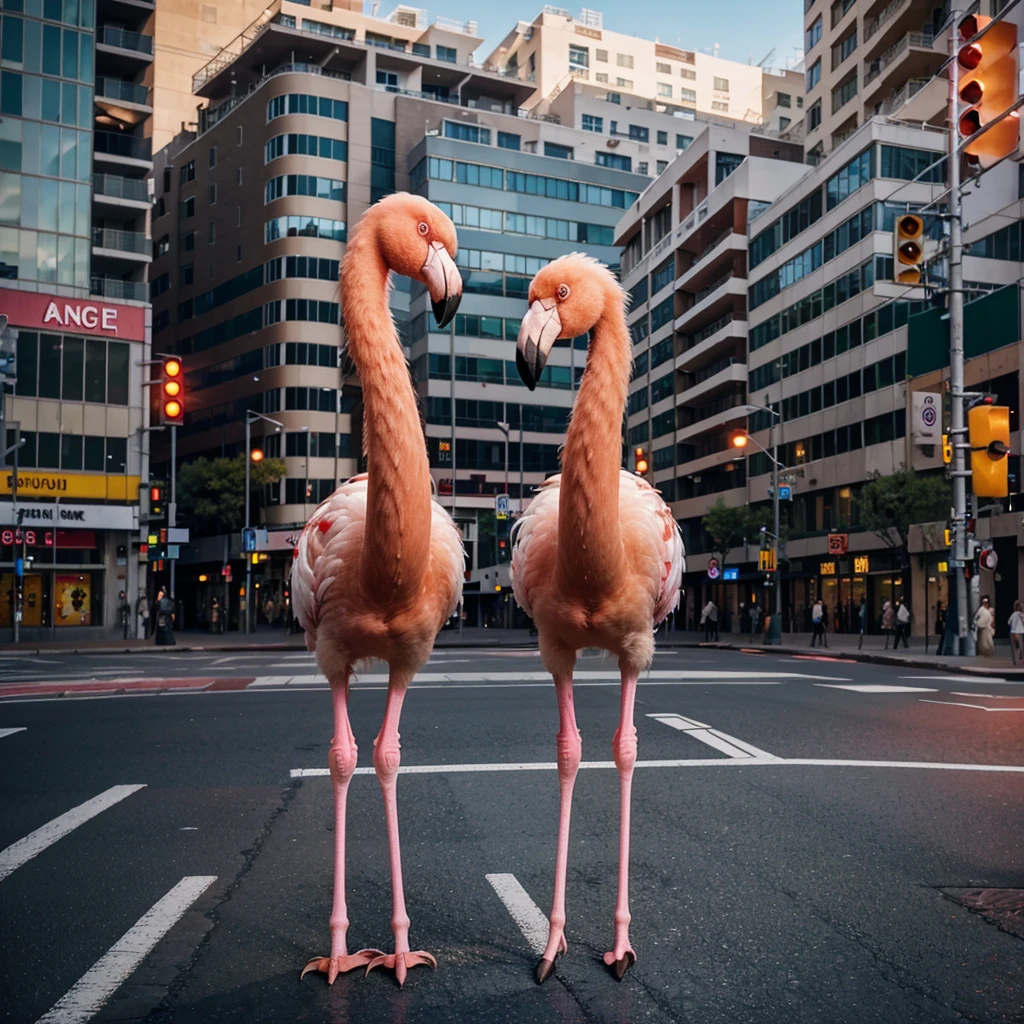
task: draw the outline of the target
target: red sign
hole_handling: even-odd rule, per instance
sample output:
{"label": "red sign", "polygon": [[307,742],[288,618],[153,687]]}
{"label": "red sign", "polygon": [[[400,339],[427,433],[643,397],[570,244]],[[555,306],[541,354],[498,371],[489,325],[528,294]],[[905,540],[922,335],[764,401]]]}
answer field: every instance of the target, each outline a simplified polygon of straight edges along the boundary
{"label": "red sign", "polygon": [[145,340],[145,310],[140,307],[121,305],[87,299],[72,299],[29,292],[4,289],[0,291],[0,313],[4,313],[13,327],[33,328],[61,332],[88,334],[141,342]]}

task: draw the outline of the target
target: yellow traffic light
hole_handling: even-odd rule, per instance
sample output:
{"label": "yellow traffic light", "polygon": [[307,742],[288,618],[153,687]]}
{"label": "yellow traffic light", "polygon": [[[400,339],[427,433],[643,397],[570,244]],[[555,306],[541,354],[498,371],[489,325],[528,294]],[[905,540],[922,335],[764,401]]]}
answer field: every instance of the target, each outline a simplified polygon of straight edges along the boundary
{"label": "yellow traffic light", "polygon": [[948,434],[942,434],[942,457],[945,464],[951,464],[953,460],[953,447]]}
{"label": "yellow traffic light", "polygon": [[258,463],[264,460],[264,452],[260,449],[252,449],[250,453],[250,460],[254,463]]}
{"label": "yellow traffic light", "polygon": [[970,409],[968,417],[969,439],[971,454],[972,490],[976,496],[991,497],[1004,497],[1008,495],[1008,459],[1010,435],[1008,407],[982,404]]}
{"label": "yellow traffic light", "polygon": [[894,227],[894,278],[897,283],[912,285],[920,283],[922,276],[924,222],[921,217],[911,214],[898,215]]}
{"label": "yellow traffic light", "polygon": [[649,464],[645,454],[644,448],[639,446],[634,449],[635,472],[640,475],[646,474],[649,468]]}
{"label": "yellow traffic light", "polygon": [[179,425],[183,424],[183,367],[181,361],[176,358],[167,358],[163,361],[162,372],[161,418],[164,424]]}
{"label": "yellow traffic light", "polygon": [[[977,139],[971,140],[982,128],[1008,110],[1018,98],[1017,26],[1007,19],[990,26],[991,18],[979,15],[969,15],[960,22],[959,36],[965,43],[957,53],[957,61],[965,73],[959,78],[959,100],[972,106],[957,117],[959,133],[965,140],[964,151],[969,163],[985,169],[1014,152],[1018,147],[1020,135],[1019,114],[1015,111]],[[985,36],[975,42],[966,42],[988,26]]]}

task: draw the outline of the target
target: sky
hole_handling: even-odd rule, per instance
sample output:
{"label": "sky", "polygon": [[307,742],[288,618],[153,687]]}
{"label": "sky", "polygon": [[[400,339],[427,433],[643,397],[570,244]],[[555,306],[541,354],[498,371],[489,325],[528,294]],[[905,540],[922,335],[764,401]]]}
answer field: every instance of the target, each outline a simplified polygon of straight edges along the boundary
{"label": "sky", "polygon": [[[605,29],[663,42],[685,49],[710,52],[716,42],[720,45],[719,56],[745,63],[760,63],[775,47],[775,55],[769,63],[774,67],[784,67],[802,57],[802,7],[798,0],[778,4],[756,0],[731,0],[727,3],[691,7],[676,0],[640,0],[630,3],[620,0],[590,0],[589,7],[603,13]],[[515,25],[517,20],[532,21],[544,6],[543,0],[514,0],[496,5],[478,0],[431,0],[428,9],[431,17],[440,16],[461,20],[477,20],[479,34],[486,40],[475,53],[478,60],[486,56]],[[583,4],[569,4],[564,1],[553,6],[564,6],[577,18]],[[385,0],[380,6],[381,14],[386,14],[394,5]],[[422,0],[404,0],[412,6],[426,6]]]}

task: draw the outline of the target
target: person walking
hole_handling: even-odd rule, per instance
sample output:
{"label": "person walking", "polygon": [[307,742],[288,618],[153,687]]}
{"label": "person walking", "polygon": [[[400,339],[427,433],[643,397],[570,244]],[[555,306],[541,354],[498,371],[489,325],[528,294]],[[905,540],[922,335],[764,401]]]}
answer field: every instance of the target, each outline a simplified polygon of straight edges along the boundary
{"label": "person walking", "polygon": [[895,621],[895,613],[891,601],[886,598],[882,608],[882,630],[885,636],[885,649],[889,649],[889,642],[893,629]]}
{"label": "person walking", "polygon": [[755,635],[759,633],[759,627],[761,615],[761,611],[760,606],[755,602],[751,604],[749,611],[750,625],[750,639],[752,640]]}
{"label": "person walking", "polygon": [[868,617],[866,596],[862,595],[860,602],[858,613],[858,626],[859,630],[858,649],[862,648],[864,637],[866,632]]}
{"label": "person walking", "polygon": [[1022,611],[1022,604],[1021,600],[1015,600],[1013,610],[1008,622],[1011,644],[1011,654],[1014,666],[1024,663],[1024,611]]}
{"label": "person walking", "polygon": [[705,642],[719,639],[718,624],[718,619],[719,615],[717,607],[710,598],[702,610],[701,624],[704,626],[705,636]]}
{"label": "person walking", "polygon": [[812,607],[811,613],[812,625],[812,634],[810,646],[815,648],[816,642],[820,637],[821,645],[827,648],[827,631],[824,619],[824,608],[820,598],[816,598]]}
{"label": "person walking", "polygon": [[909,644],[908,640],[911,616],[908,608],[905,599],[897,600],[896,621],[896,629],[894,650],[898,648],[902,639],[905,648],[909,650]]}
{"label": "person walking", "polygon": [[173,601],[167,596],[165,590],[159,590],[155,607],[155,644],[159,646],[172,646],[176,644],[173,632],[173,626],[175,617]]}
{"label": "person walking", "polygon": [[974,625],[977,637],[976,642],[977,654],[984,657],[990,657],[994,655],[994,641],[993,637],[994,615],[987,596],[983,596],[981,605],[974,618]]}
{"label": "person walking", "polygon": [[941,642],[945,632],[945,611],[941,600],[936,602],[935,611],[935,631]]}

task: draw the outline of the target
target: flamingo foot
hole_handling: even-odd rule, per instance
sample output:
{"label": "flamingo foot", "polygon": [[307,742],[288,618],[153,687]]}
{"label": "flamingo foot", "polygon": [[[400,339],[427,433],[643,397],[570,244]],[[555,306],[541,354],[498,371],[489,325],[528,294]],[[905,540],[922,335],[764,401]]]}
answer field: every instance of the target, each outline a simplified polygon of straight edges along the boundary
{"label": "flamingo foot", "polygon": [[344,973],[366,965],[376,958],[383,955],[381,950],[373,949],[363,949],[354,954],[314,958],[307,963],[300,974],[300,982],[308,972],[314,971],[328,974],[328,983],[333,985],[339,973]]}
{"label": "flamingo foot", "polygon": [[[547,955],[538,962],[535,969],[535,978],[538,985],[542,984],[554,973],[555,963],[558,957],[567,953],[567,944],[563,934],[560,934],[557,941],[557,946],[554,955],[549,957]],[[553,945],[549,939],[549,948]]]}
{"label": "flamingo foot", "polygon": [[368,975],[375,967],[383,967],[394,970],[396,979],[401,987],[406,979],[408,969],[420,965],[427,965],[437,969],[437,963],[435,957],[431,954],[423,950],[411,952],[398,952],[391,954],[378,953],[367,965],[365,974]]}
{"label": "flamingo foot", "polygon": [[636,955],[630,946],[625,945],[621,954],[617,955],[618,951],[612,951],[604,953],[603,960],[617,980],[621,981],[629,969],[636,961]]}

